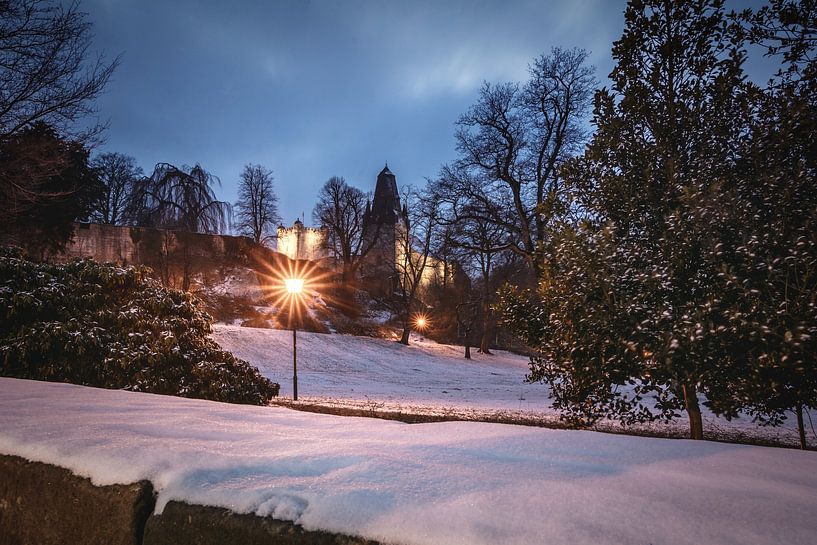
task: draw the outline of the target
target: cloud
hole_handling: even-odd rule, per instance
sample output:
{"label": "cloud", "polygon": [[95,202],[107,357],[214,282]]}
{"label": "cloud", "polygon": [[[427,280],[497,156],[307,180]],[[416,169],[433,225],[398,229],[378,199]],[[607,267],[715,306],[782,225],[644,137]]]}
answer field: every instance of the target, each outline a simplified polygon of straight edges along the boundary
{"label": "cloud", "polygon": [[526,78],[528,55],[508,51],[490,52],[480,51],[468,46],[455,49],[430,59],[422,59],[409,66],[405,72],[401,74],[398,80],[403,93],[410,98],[423,99],[442,94],[464,94],[473,92],[483,81],[516,81]]}

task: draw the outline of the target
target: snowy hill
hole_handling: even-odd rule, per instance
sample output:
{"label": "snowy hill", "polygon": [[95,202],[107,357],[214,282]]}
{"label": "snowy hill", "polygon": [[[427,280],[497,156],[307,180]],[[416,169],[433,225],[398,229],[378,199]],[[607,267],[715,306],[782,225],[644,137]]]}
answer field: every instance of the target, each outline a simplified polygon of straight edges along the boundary
{"label": "snowy hill", "polygon": [[158,513],[172,499],[297,522],[304,527],[358,535],[388,543],[408,545],[507,544],[659,544],[811,545],[817,532],[817,455],[813,452],[698,441],[674,440],[472,422],[455,422],[413,425],[374,419],[319,415],[275,407],[254,407],[0,377],[0,452],[65,467],[99,485],[150,480],[156,488]]}
{"label": "snowy hill", "polygon": [[[407,347],[393,341],[372,338],[298,332],[298,351],[299,401],[323,406],[450,417],[455,419],[509,421],[553,424],[558,422],[558,414],[549,406],[547,386],[524,383],[529,358],[500,351],[491,356],[472,352],[473,360],[463,359],[461,347],[438,344],[428,340],[412,339],[412,345]],[[265,376],[281,384],[281,398],[290,398],[292,394],[292,332],[215,324],[213,336],[223,347],[258,367]],[[760,427],[744,417],[729,422],[704,410],[705,436],[735,440],[753,439],[795,445],[799,443],[792,418],[781,428]],[[672,424],[656,423],[635,426],[637,430],[653,433],[686,436],[688,425],[684,415]],[[595,428],[615,431],[621,429],[617,423],[602,421]]]}
{"label": "snowy hill", "polygon": [[[528,366],[528,358],[500,351],[493,355],[478,354],[472,349],[472,360],[464,360],[461,347],[443,345],[413,338],[411,347],[393,341],[373,338],[298,332],[298,360],[299,394],[306,398],[324,398],[377,401],[408,405],[450,406],[474,408],[536,411],[547,405],[547,389],[523,382]],[[215,324],[214,339],[237,356],[254,364],[264,375],[281,383],[281,396],[292,396],[292,332]]]}

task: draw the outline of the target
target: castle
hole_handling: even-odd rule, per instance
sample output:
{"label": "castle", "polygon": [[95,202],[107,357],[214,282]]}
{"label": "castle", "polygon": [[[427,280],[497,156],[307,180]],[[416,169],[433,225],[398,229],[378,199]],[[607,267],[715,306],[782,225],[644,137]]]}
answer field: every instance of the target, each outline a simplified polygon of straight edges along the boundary
{"label": "castle", "polygon": [[[363,218],[362,236],[363,240],[362,248],[369,250],[359,270],[361,283],[372,295],[390,295],[399,288],[401,264],[407,261],[406,253],[408,224],[408,212],[401,201],[395,176],[386,165],[377,176],[373,200],[367,203]],[[277,250],[292,259],[305,259],[317,262],[327,268],[337,268],[337,263],[333,264],[326,243],[326,233],[319,227],[305,227],[300,220],[296,220],[292,227],[279,226]],[[422,275],[422,284],[427,285],[441,278],[444,267],[430,256]],[[417,253],[413,252],[407,259],[415,258]]]}
{"label": "castle", "polygon": [[[376,247],[371,250],[369,259],[378,264],[389,264],[395,262],[394,247],[398,237],[399,230],[405,228],[406,211],[401,209],[395,175],[385,166],[377,178],[373,202],[367,202],[363,220],[363,229],[364,247],[375,245]],[[307,260],[321,262],[329,257],[326,233],[321,227],[306,227],[300,219],[296,219],[291,227],[279,226],[277,230],[277,251],[294,260]]]}
{"label": "castle", "polygon": [[277,230],[277,251],[294,260],[311,260],[326,266],[327,260],[331,260],[326,243],[326,233],[322,228],[312,227],[307,227],[297,218],[292,227],[279,226]]}

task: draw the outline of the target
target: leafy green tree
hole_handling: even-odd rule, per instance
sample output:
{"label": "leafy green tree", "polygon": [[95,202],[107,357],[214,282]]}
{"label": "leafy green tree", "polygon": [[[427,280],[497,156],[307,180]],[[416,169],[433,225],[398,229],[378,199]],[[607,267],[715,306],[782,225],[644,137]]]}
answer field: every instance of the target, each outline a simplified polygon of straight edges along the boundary
{"label": "leafy green tree", "polygon": [[792,411],[796,416],[802,449],[806,447],[804,409],[817,406],[817,274],[817,143],[813,137],[817,130],[817,62],[814,55],[817,44],[817,4],[812,0],[797,2],[777,0],[755,13],[743,13],[753,40],[781,63],[781,68],[757,100],[750,135],[742,140],[745,162],[742,174],[727,197],[718,204],[726,219],[718,254],[723,263],[724,297],[728,300],[726,332],[731,342],[725,356],[733,358],[736,372],[722,375],[721,395],[711,401],[713,410],[730,416],[743,409],[761,423],[777,425]]}
{"label": "leafy green tree", "polygon": [[[564,225],[546,249],[539,305],[525,302],[516,292],[505,293],[504,306],[506,323],[515,324],[543,355],[532,362],[530,379],[549,383],[556,405],[576,419],[616,418],[629,422],[676,418],[683,408],[689,417],[691,438],[702,439],[703,429],[698,394],[703,391],[713,399],[722,382],[713,379],[723,373],[732,375],[731,359],[722,357],[723,298],[718,288],[719,268],[713,256],[722,219],[710,211],[734,178],[738,160],[734,145],[745,132],[750,114],[751,87],[744,82],[742,64],[745,56],[740,28],[726,17],[721,0],[632,0],[626,9],[624,34],[613,46],[612,89],[596,93],[594,119],[597,130],[584,155],[562,171],[578,198],[572,207],[584,210],[587,219],[576,226]],[[529,317],[532,325],[518,325]]]}
{"label": "leafy green tree", "polygon": [[35,263],[22,258],[21,254],[4,250],[0,257],[0,375],[21,378],[67,382],[85,385],[249,404],[263,404],[278,393],[278,386],[260,375],[254,367],[224,351],[210,337],[210,319],[196,299],[187,293],[167,289],[149,278],[147,268],[122,267],[85,260],[62,265]]}

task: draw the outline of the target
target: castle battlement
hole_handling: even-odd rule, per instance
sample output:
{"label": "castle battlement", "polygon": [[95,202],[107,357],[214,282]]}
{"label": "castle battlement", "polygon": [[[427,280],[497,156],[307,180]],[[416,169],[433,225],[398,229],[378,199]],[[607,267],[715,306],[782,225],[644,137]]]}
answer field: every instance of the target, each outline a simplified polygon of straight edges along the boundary
{"label": "castle battlement", "polygon": [[294,260],[309,260],[321,263],[329,257],[326,245],[326,231],[321,228],[304,226],[300,220],[296,220],[292,227],[279,226],[277,232],[277,251]]}

